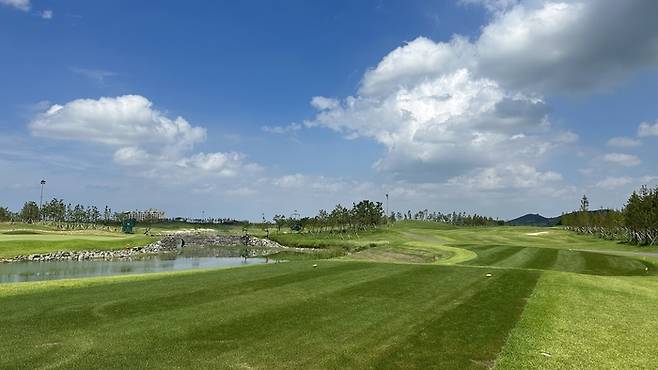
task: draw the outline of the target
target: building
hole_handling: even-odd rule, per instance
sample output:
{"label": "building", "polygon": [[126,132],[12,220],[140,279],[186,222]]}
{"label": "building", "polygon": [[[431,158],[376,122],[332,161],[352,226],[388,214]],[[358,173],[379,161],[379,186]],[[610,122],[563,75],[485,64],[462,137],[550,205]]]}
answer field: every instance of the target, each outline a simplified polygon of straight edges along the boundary
{"label": "building", "polygon": [[157,221],[165,219],[165,212],[161,210],[151,208],[147,210],[138,210],[123,212],[128,218],[132,218],[139,222],[147,220],[150,221]]}

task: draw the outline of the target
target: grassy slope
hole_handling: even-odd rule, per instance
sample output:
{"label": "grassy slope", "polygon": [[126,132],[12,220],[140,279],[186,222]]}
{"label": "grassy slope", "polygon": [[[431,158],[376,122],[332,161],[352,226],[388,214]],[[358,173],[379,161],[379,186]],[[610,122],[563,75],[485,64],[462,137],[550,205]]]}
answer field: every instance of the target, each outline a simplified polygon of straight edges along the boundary
{"label": "grassy slope", "polygon": [[[658,276],[652,260],[572,251],[568,249],[634,250],[627,246],[546,228],[456,228],[417,223],[399,223],[392,227],[343,240],[322,236],[281,234],[294,244],[331,248],[361,249],[346,258],[416,262],[461,263],[457,266],[321,261],[315,270],[308,261],[214,271],[0,285],[0,349],[1,367],[98,367],[98,363],[108,367],[280,367],[329,368],[333,367],[484,368],[494,365],[498,368],[653,368],[657,360],[658,322],[650,317],[658,308]],[[525,235],[548,230],[550,234]]]}

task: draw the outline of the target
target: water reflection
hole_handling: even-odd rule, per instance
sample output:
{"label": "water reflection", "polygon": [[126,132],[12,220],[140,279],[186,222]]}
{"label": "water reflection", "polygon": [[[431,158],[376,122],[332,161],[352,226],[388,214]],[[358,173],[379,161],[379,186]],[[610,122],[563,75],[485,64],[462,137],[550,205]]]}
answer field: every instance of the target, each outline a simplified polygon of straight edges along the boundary
{"label": "water reflection", "polygon": [[48,280],[100,276],[169,271],[192,269],[226,267],[247,264],[255,264],[266,263],[266,258],[251,258],[246,260],[241,257],[229,257],[209,255],[200,256],[192,250],[187,253],[179,255],[168,255],[150,256],[142,259],[134,260],[104,261],[105,260],[78,261],[34,262],[12,263],[0,264],[0,283]]}

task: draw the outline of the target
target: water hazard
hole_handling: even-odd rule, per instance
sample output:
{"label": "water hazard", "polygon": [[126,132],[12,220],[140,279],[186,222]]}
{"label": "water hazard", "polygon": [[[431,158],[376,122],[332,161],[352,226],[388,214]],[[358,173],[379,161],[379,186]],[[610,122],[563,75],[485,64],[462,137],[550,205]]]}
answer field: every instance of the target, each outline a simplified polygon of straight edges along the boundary
{"label": "water hazard", "polygon": [[145,257],[140,259],[107,261],[103,260],[71,261],[33,262],[8,263],[0,264],[0,283],[51,280],[71,278],[147,273],[194,269],[229,267],[251,264],[259,264],[268,262],[265,258],[253,258],[245,259],[241,257],[172,255],[154,256]]}

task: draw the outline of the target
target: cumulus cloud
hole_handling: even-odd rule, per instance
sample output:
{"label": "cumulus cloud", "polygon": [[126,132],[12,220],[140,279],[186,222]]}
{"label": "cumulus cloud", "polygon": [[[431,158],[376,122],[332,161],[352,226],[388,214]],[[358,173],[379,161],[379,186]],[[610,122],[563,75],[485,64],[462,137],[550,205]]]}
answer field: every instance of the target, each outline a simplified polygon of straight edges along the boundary
{"label": "cumulus cloud", "polygon": [[607,162],[627,167],[637,166],[641,163],[640,159],[636,156],[628,154],[620,153],[609,153],[604,155],[603,159]]}
{"label": "cumulus cloud", "polygon": [[97,100],[91,99],[78,99],[62,105],[54,104],[34,118],[29,125],[33,134],[41,137],[97,143],[115,148],[112,160],[118,164],[138,169],[138,173],[146,175],[175,177],[200,176],[234,177],[243,172],[251,172],[259,170],[260,166],[246,162],[244,154],[233,152],[222,152],[189,154],[194,145],[204,141],[206,137],[206,129],[192,125],[182,117],[170,118],[160,111],[153,108],[153,104],[147,98],[137,95],[127,95],[116,97],[104,97]]}
{"label": "cumulus cloud", "polygon": [[658,120],[653,124],[647,123],[645,122],[641,123],[638,129],[638,136],[643,137],[654,136],[658,136]]}
{"label": "cumulus cloud", "polygon": [[40,14],[41,18],[44,19],[52,19],[54,15],[54,12],[51,10],[43,10]]}
{"label": "cumulus cloud", "polygon": [[10,6],[23,11],[29,11],[31,7],[31,3],[30,0],[0,0],[0,5]]}
{"label": "cumulus cloud", "polygon": [[542,135],[549,126],[547,108],[543,100],[517,93],[508,93],[493,80],[473,78],[467,69],[460,69],[453,73],[422,81],[412,87],[395,89],[389,94],[350,96],[333,108],[320,111],[313,121],[315,125],[324,126],[344,134],[349,138],[364,137],[373,139],[387,147],[387,155],[375,164],[376,169],[394,173],[406,178],[415,177],[421,180],[450,178],[473,169],[504,161],[517,162],[520,157],[526,160],[536,159],[548,150],[552,144],[543,139]]}
{"label": "cumulus cloud", "polygon": [[[370,138],[387,147],[386,155],[373,165],[377,169],[413,181],[443,180],[466,175],[476,170],[506,173],[495,166],[502,162],[536,169],[542,160],[555,146],[577,142],[578,136],[571,131],[552,132],[545,95],[592,92],[607,88],[644,69],[658,67],[658,32],[653,15],[658,13],[658,2],[646,0],[616,2],[588,1],[555,2],[551,1],[521,1],[468,0],[464,2],[481,4],[491,11],[491,20],[474,40],[457,34],[445,43],[423,37],[419,37],[391,51],[374,67],[365,72],[356,95],[341,99],[314,97],[311,103],[318,113],[307,125],[326,127],[341,133],[348,139]],[[613,155],[608,160],[632,166],[640,160]]]}
{"label": "cumulus cloud", "polygon": [[658,31],[654,15],[658,13],[658,2],[651,0],[623,1],[582,1],[564,2],[540,1],[510,2],[483,1],[488,4],[502,3],[501,9],[483,29],[479,37],[474,42],[456,34],[450,42],[437,42],[421,37],[391,52],[373,69],[366,72],[359,93],[369,95],[416,84],[420,81],[448,73],[461,68],[467,68],[476,76],[495,80],[503,87],[540,93],[553,92],[562,93],[585,92],[609,87],[641,69],[658,66]]}
{"label": "cumulus cloud", "polygon": [[311,103],[312,106],[319,110],[324,110],[337,108],[339,104],[338,100],[332,98],[328,98],[320,96],[317,96],[312,98]]}
{"label": "cumulus cloud", "polygon": [[607,145],[612,147],[627,148],[636,147],[641,146],[641,141],[636,139],[625,137],[614,137],[609,140],[608,139]]}
{"label": "cumulus cloud", "polygon": [[608,190],[616,189],[627,185],[633,183],[633,179],[629,177],[608,177],[596,183],[596,187]]}
{"label": "cumulus cloud", "polygon": [[658,2],[651,0],[630,1],[596,1],[544,2],[530,1],[524,2],[495,17],[493,21],[485,27],[476,43],[478,69],[482,74],[495,79],[509,87],[558,92],[589,91],[608,87],[645,67],[656,67],[658,60],[658,28],[655,24],[655,16],[658,12]]}
{"label": "cumulus cloud", "polygon": [[117,97],[103,97],[97,100],[93,99],[78,99],[62,105],[54,104],[46,111],[38,115],[30,124],[30,128],[33,134],[49,138],[66,139],[125,146],[143,144],[163,144],[175,146],[188,147],[205,139],[206,129],[199,127],[193,127],[183,117],[170,118],[154,108],[152,103],[143,96],[135,95],[126,95]]}

